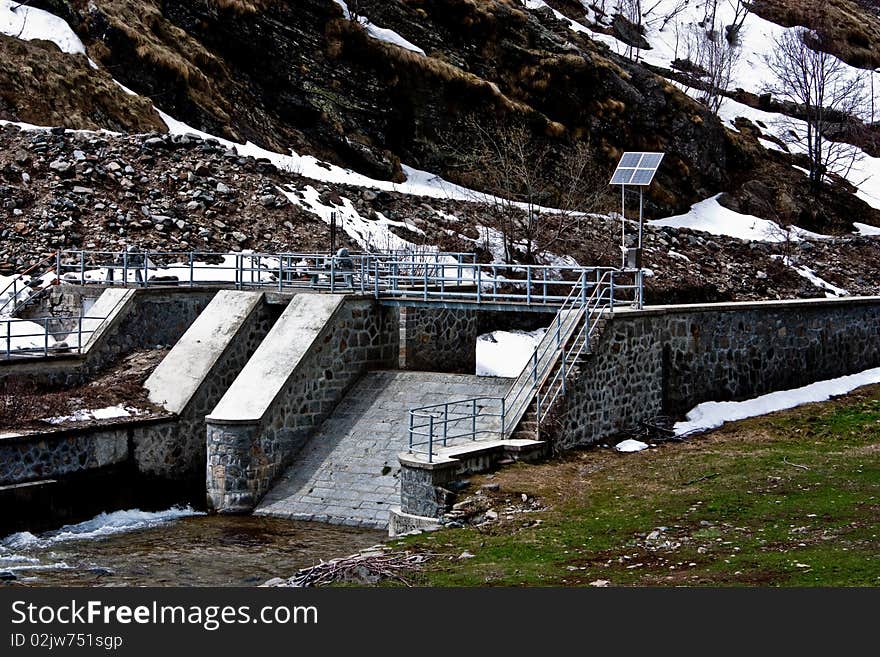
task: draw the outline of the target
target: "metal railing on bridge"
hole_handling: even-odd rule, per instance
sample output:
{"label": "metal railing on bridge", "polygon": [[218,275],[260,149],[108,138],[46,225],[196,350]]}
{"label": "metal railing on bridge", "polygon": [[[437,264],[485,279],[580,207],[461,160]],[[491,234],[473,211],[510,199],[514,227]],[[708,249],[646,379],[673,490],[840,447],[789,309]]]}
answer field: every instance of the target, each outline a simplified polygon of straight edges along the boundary
{"label": "metal railing on bridge", "polygon": [[231,285],[237,288],[260,288],[284,290],[308,289],[341,293],[348,292],[372,295],[379,299],[428,303],[511,304],[557,306],[565,302],[584,276],[588,281],[598,281],[607,274],[618,276],[612,291],[617,302],[641,303],[641,277],[640,272],[601,267],[487,264],[477,262],[473,253],[414,253],[354,254],[342,257],[310,253],[288,253],[280,254],[63,251],[58,254],[56,268],[59,279],[72,283],[116,285],[144,287],[167,286]]}

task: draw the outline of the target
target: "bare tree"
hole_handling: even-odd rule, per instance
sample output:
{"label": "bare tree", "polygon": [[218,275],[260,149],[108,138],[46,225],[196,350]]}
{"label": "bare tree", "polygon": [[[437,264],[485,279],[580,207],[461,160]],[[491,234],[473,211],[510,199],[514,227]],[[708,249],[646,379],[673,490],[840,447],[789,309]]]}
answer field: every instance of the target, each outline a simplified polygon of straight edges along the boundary
{"label": "bare tree", "polygon": [[[524,249],[523,260],[531,262],[569,236],[570,231],[577,226],[584,213],[594,210],[604,195],[606,186],[595,163],[588,143],[581,141],[571,144],[557,143],[545,137],[536,135],[524,121],[488,125],[473,116],[464,120],[463,133],[470,135],[466,146],[446,144],[447,150],[451,151],[463,179],[492,195],[500,213],[506,261],[513,261],[515,252],[520,248]],[[542,206],[554,208],[549,216],[542,213]]]}
{"label": "bare tree", "polygon": [[740,55],[740,48],[721,37],[718,30],[705,28],[697,24],[693,24],[687,38],[688,59],[691,65],[691,74],[699,79],[697,99],[714,113],[718,113],[730,85],[735,67]]}
{"label": "bare tree", "polygon": [[850,124],[858,123],[858,114],[865,106],[864,76],[851,73],[846,64],[823,50],[820,34],[803,28],[783,32],[775,41],[775,47],[767,59],[776,81],[766,90],[795,105],[795,111],[803,120],[787,119],[789,140],[805,149],[809,165],[809,177],[812,187],[817,191],[828,174],[846,176],[860,157],[860,151],[843,139],[832,140],[829,135],[842,136]]}

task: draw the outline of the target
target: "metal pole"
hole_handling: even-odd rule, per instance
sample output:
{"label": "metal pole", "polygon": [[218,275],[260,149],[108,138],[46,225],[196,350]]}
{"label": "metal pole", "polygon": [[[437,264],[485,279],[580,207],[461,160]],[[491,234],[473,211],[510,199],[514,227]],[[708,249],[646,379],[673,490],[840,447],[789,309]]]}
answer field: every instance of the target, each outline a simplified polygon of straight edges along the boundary
{"label": "metal pole", "polygon": [[143,256],[143,263],[144,273],[142,286],[148,287],[148,265],[149,259],[148,254],[148,250],[145,250]]}
{"label": "metal pole", "polygon": [[429,415],[429,459],[428,457],[429,462],[433,462],[433,440],[434,424],[434,420],[433,415]]}
{"label": "metal pole", "polygon": [[506,432],[506,401],[503,396],[501,399],[501,434],[502,440],[505,436]]}
{"label": "metal pole", "polygon": [[48,322],[48,318],[44,318],[43,325],[44,323],[44,356],[48,356],[48,343],[49,337]]}
{"label": "metal pole", "polygon": [[60,250],[56,252],[56,278],[61,279],[62,275],[62,259],[61,252]]}
{"label": "metal pole", "polygon": [[477,407],[477,401],[475,397],[472,401],[472,413],[471,417],[472,435],[472,440],[476,441],[476,429]]}
{"label": "metal pole", "polygon": [[80,284],[85,285],[85,252],[80,250]]}
{"label": "metal pole", "polygon": [[527,280],[526,284],[527,286],[526,293],[527,301],[527,305],[531,305],[532,267],[527,265]]}
{"label": "metal pole", "polygon": [[331,257],[336,251],[336,232],[337,228],[336,223],[337,213],[334,211],[330,213],[330,251]]}
{"label": "metal pole", "polygon": [[622,268],[626,268],[626,242],[625,219],[625,185],[621,185],[622,210],[621,215],[621,228],[622,230],[621,234],[622,240],[621,244],[622,260]]}
{"label": "metal pole", "polygon": [[190,251],[188,256],[189,264],[189,281],[190,287],[194,287],[194,255],[192,251]]}
{"label": "metal pole", "polygon": [[11,356],[11,320],[6,320],[6,357],[8,360]]}
{"label": "metal pole", "polygon": [[[640,252],[642,248],[643,234],[643,197],[644,187],[639,187],[640,194],[639,217],[639,225],[638,246]],[[641,269],[641,262],[639,262],[639,266]]]}
{"label": "metal pole", "polygon": [[448,413],[449,403],[444,404],[444,409],[443,432],[443,446],[445,447],[447,446],[448,424]]}
{"label": "metal pole", "polygon": [[409,452],[412,453],[413,447],[414,423],[414,416],[412,412],[410,412],[409,417]]}

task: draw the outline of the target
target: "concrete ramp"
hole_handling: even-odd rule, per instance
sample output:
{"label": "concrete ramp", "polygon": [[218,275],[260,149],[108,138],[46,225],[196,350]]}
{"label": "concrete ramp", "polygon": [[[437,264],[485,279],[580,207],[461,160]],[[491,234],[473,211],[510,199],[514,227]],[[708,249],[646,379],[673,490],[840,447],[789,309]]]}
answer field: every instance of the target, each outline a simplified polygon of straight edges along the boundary
{"label": "concrete ramp", "polygon": [[250,513],[315,431],[365,372],[387,368],[395,363],[398,350],[398,329],[396,314],[369,299],[346,298],[340,295],[301,294],[294,297],[240,374],[207,418],[207,488],[209,509],[225,513]]}
{"label": "concrete ramp", "polygon": [[[211,386],[210,374],[241,332],[245,329],[247,321],[263,301],[263,294],[259,292],[221,290],[184,334],[143,385],[149,392],[149,400],[180,416],[192,401],[201,386],[207,382]],[[214,404],[225,389],[214,397]]]}
{"label": "concrete ramp", "polygon": [[410,408],[432,404],[438,401],[487,396],[502,397],[510,386],[510,379],[420,372],[383,371],[368,373],[359,380],[300,452],[293,463],[270,490],[256,510],[256,514],[355,526],[384,528],[388,526],[390,508],[400,503],[398,454],[408,447],[408,412]]}

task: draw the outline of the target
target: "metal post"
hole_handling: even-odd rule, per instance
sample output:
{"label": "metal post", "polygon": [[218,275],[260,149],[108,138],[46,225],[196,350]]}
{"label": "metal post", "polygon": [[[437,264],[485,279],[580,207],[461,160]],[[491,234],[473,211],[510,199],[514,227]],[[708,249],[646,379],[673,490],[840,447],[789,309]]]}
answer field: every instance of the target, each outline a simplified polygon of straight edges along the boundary
{"label": "metal post", "polygon": [[561,368],[562,390],[564,394],[566,391],[566,379],[567,375],[566,368],[566,355],[563,350],[563,352],[561,355]]}
{"label": "metal post", "polygon": [[335,258],[331,253],[330,260],[330,289],[331,293],[335,292]]}
{"label": "metal post", "polygon": [[583,307],[587,305],[586,285],[587,273],[583,272],[579,280],[579,283],[581,287],[581,301]]}
{"label": "metal post", "polygon": [[503,396],[501,399],[501,434],[502,440],[505,436],[506,432],[506,401]]}
{"label": "metal post", "polygon": [[80,284],[85,285],[85,252],[80,250]]}
{"label": "metal post", "polygon": [[429,415],[429,439],[428,443],[429,449],[429,454],[428,458],[429,462],[433,462],[433,444],[434,420],[433,415]]}
{"label": "metal post", "polygon": [[[643,198],[644,186],[639,188],[640,193],[639,210],[639,225],[638,244],[638,248],[640,252],[642,248],[643,234]],[[641,263],[639,261],[639,267],[641,267]]]}
{"label": "metal post", "polygon": [[11,356],[11,320],[6,320],[6,357],[8,360]]}
{"label": "metal post", "polygon": [[412,453],[413,447],[414,425],[414,416],[412,410],[409,414],[409,452]]}
{"label": "metal post", "polygon": [[48,356],[48,344],[49,336],[48,323],[49,319],[45,317],[43,321],[44,327],[44,356]]}
{"label": "metal post", "polygon": [[426,301],[428,300],[428,268],[426,263],[423,274],[423,300]]}
{"label": "metal post", "polygon": [[375,292],[375,297],[378,299],[380,296],[380,284],[379,280],[380,268],[380,264],[378,258],[375,261],[375,274],[374,278]]}
{"label": "metal post", "polygon": [[527,266],[526,296],[527,300],[527,305],[531,305],[532,268],[531,266]]}
{"label": "metal post", "polygon": [[82,308],[80,308],[80,313],[78,319],[78,352],[82,354],[82,320],[83,322]]}
{"label": "metal post", "polygon": [[621,231],[622,240],[621,244],[622,260],[622,268],[626,268],[626,241],[625,218],[625,185],[621,185],[622,202],[621,223],[622,233]]}
{"label": "metal post", "polygon": [[476,270],[477,275],[476,279],[477,285],[477,304],[481,303],[482,297],[481,273],[482,269],[478,264]]}
{"label": "metal post", "polygon": [[538,347],[536,346],[533,352],[533,380],[534,384],[537,384],[538,374]]}
{"label": "metal post", "polygon": [[476,429],[477,407],[477,401],[475,397],[472,401],[471,430],[472,436],[472,440],[476,441]]}
{"label": "metal post", "polygon": [[190,287],[194,287],[194,255],[191,250],[188,255],[189,269],[189,279]]}
{"label": "metal post", "polygon": [[445,447],[447,446],[448,426],[448,413],[449,403],[444,404],[444,409],[443,432],[443,446]]}
{"label": "metal post", "polygon": [[56,278],[60,280],[62,276],[62,256],[60,250],[56,252]]}
{"label": "metal post", "polygon": [[142,286],[148,287],[148,265],[149,259],[148,254],[148,250],[144,250],[143,257],[143,265],[144,273]]}
{"label": "metal post", "polygon": [[330,213],[330,255],[332,256],[336,251],[336,233],[337,227],[336,223],[337,213],[334,211]]}

